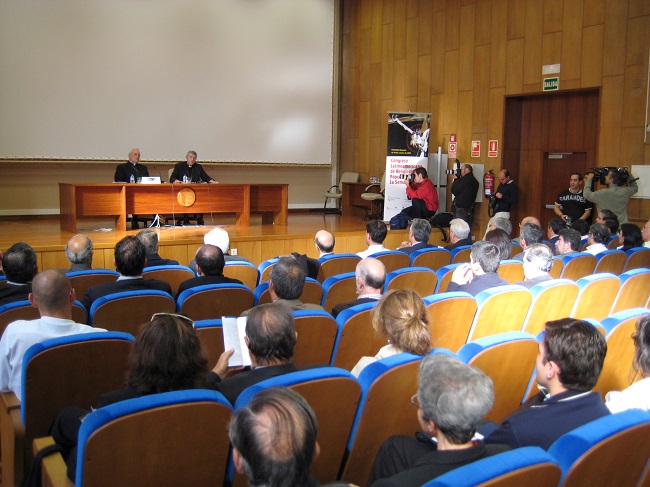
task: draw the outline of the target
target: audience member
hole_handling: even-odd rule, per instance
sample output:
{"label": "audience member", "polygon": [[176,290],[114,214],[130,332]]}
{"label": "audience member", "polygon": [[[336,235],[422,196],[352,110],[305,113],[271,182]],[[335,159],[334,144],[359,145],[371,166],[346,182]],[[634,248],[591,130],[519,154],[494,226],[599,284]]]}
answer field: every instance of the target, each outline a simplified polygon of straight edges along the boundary
{"label": "audience member", "polygon": [[650,247],[650,220],[648,220],[644,225],[642,229],[642,235],[644,243],[643,244],[644,247]]}
{"label": "audience member", "polygon": [[4,254],[2,261],[2,265],[7,281],[3,286],[0,286],[0,305],[7,304],[13,302],[27,300],[32,290],[32,281],[38,272],[37,257],[33,249],[27,244],[23,242],[18,242],[10,247]]}
{"label": "audience member", "polygon": [[319,252],[319,259],[309,257],[305,254],[300,254],[297,252],[292,252],[290,255],[297,259],[303,269],[308,277],[315,279],[318,277],[320,266],[320,257],[327,255],[333,254],[333,252],[335,241],[334,237],[331,233],[324,230],[319,230],[314,237],[314,241],[316,248]]}
{"label": "audience member", "polygon": [[207,385],[220,391],[233,405],[241,392],[248,387],[266,379],[286,374],[297,370],[293,363],[294,350],[297,338],[294,326],[294,320],[290,309],[281,304],[273,303],[260,305],[250,310],[247,316],[245,331],[245,341],[250,353],[252,366],[250,370],[239,373],[227,378],[228,360],[235,353],[233,349],[225,351],[221,356],[212,373],[208,374]]}
{"label": "audience member", "polygon": [[489,220],[488,225],[486,232],[498,228],[506,232],[509,237],[511,236],[512,232],[512,225],[509,219],[494,216]]}
{"label": "audience member", "polygon": [[484,290],[503,285],[508,285],[508,282],[502,279],[497,273],[500,261],[500,253],[498,248],[494,244],[484,241],[477,241],[472,246],[470,257],[470,263],[464,263],[455,269],[452,276],[452,280],[448,287],[447,291],[464,291],[474,296]]}
{"label": "audience member", "polygon": [[451,470],[506,450],[503,445],[488,445],[473,440],[478,424],[493,406],[494,392],[492,381],[480,369],[467,365],[457,358],[444,354],[433,354],[424,358],[420,364],[417,394],[412,399],[422,431],[417,433],[415,438],[404,436],[393,436],[384,442],[375,459],[368,485],[375,487],[418,487]]}
{"label": "audience member", "polygon": [[601,417],[610,414],[599,393],[591,391],[597,381],[601,371],[607,349],[605,339],[597,329],[587,322],[567,318],[546,323],[544,336],[539,345],[539,352],[536,362],[536,382],[545,389],[530,400],[516,412],[505,419],[499,427],[485,438],[486,443],[506,444],[513,448],[528,446],[537,446],[548,449],[554,441],[567,432]]}
{"label": "audience member", "polygon": [[513,242],[519,244],[517,245],[521,245],[521,233],[523,229],[524,226],[529,223],[541,228],[541,225],[539,221],[536,217],[532,216],[525,216],[519,224],[519,230],[520,234],[518,238],[513,239]]}
{"label": "audience member", "polygon": [[641,378],[626,389],[622,391],[610,391],[606,396],[606,405],[612,414],[629,409],[639,409],[650,410],[650,315],[644,315],[637,320],[636,325],[636,332],[631,336],[635,346],[633,362],[633,366],[636,372]]}
{"label": "audience member", "polygon": [[580,251],[581,245],[581,237],[578,231],[571,228],[560,231],[558,240],[555,245],[557,256],[573,254]]}
{"label": "audience member", "polygon": [[435,247],[432,245],[428,244],[431,232],[431,224],[426,219],[414,218],[411,223],[409,234],[409,240],[402,243],[400,247],[397,250],[403,251],[409,255],[417,250]]}
{"label": "audience member", "polygon": [[592,225],[589,230],[588,245],[585,251],[590,254],[595,255],[607,250],[607,245],[610,235],[608,228],[604,225],[596,223]]}
{"label": "audience member", "polygon": [[449,233],[451,244],[443,247],[448,250],[452,250],[459,247],[473,244],[470,234],[470,226],[465,220],[458,218],[451,220]]}
{"label": "audience member", "polygon": [[520,234],[520,245],[524,252],[519,253],[512,258],[516,260],[523,261],[524,253],[531,245],[541,243],[543,240],[544,234],[542,229],[537,225],[533,223],[527,223],[523,225]]}
{"label": "audience member", "polygon": [[5,330],[0,341],[0,388],[3,392],[12,391],[22,401],[22,365],[25,352],[33,345],[51,338],[105,330],[76,323],[72,319],[72,305],[76,298],[75,292],[65,274],[59,271],[47,270],[37,274],[34,278],[29,299],[32,305],[38,309],[41,318],[33,320],[20,320],[10,323]]}
{"label": "audience member", "polygon": [[82,300],[82,303],[89,311],[93,302],[100,297],[118,292],[142,290],[159,290],[167,293],[171,295],[172,291],[170,285],[163,281],[156,279],[142,279],[142,272],[146,264],[146,251],[144,246],[140,240],[134,236],[127,236],[120,240],[116,245],[114,251],[114,260],[116,268],[120,275],[117,281],[98,285],[89,288]]}
{"label": "audience member", "polygon": [[584,220],[578,220],[571,224],[571,228],[579,232],[581,236],[581,238],[587,238],[588,236],[590,226],[588,222]]}
{"label": "audience member", "polygon": [[91,270],[92,268],[93,252],[93,243],[91,239],[85,235],[79,234],[70,238],[67,243],[65,249],[66,256],[71,264],[69,271],[76,271]]}
{"label": "audience member", "polygon": [[503,230],[499,228],[494,228],[493,230],[489,230],[485,235],[484,241],[492,243],[497,246],[499,251],[499,255],[500,261],[510,259],[512,251],[513,245],[509,235]]}
{"label": "audience member", "polygon": [[544,243],[537,243],[530,246],[522,253],[523,257],[523,266],[525,281],[517,282],[516,284],[531,288],[538,283],[554,279],[549,275],[553,262],[553,255],[550,249]]}
{"label": "audience member", "polygon": [[319,257],[324,257],[322,256],[333,254],[335,245],[335,236],[328,231],[324,230],[320,230],[315,234],[314,241],[315,245],[319,253]]}
{"label": "audience member", "polygon": [[388,250],[382,245],[387,235],[387,228],[384,222],[380,220],[374,220],[366,224],[366,242],[368,246],[367,250],[358,252],[357,255],[361,257],[362,259],[378,252],[383,252]]}
{"label": "audience member", "polygon": [[195,255],[198,277],[188,279],[180,284],[176,294],[176,299],[184,291],[191,288],[204,285],[217,284],[243,284],[238,280],[224,276],[223,273],[225,262],[223,254],[220,248],[213,245],[205,244],[197,250]]}
{"label": "audience member", "polygon": [[431,338],[428,326],[428,316],[426,307],[420,296],[414,291],[407,289],[391,291],[381,298],[372,313],[372,327],[387,339],[388,344],[380,349],[376,356],[372,357],[363,356],[350,372],[357,377],[366,366],[378,360],[404,352],[424,356],[431,350]]}
{"label": "audience member", "polygon": [[355,271],[356,293],[358,296],[356,300],[339,304],[334,307],[331,314],[336,318],[342,311],[356,305],[376,301],[380,299],[382,295],[386,277],[386,272],[385,265],[377,259],[370,257],[366,257],[357,264]]}
{"label": "audience member", "polygon": [[565,222],[560,218],[556,217],[550,219],[547,229],[547,238],[554,246],[557,241],[559,237],[559,232],[563,229],[567,228]]}
{"label": "audience member", "polygon": [[[248,262],[250,261],[244,257],[237,255],[230,255],[230,241],[228,231],[218,227],[211,230],[204,235],[204,244],[208,244],[216,246],[220,248],[224,256],[225,262],[241,261]],[[197,272],[195,259],[192,259],[188,265],[194,272]]]}
{"label": "audience member", "polygon": [[618,240],[620,246],[617,248],[626,251],[633,248],[642,247],[644,244],[642,232],[636,224],[625,223],[620,226]]}
{"label": "audience member", "polygon": [[249,479],[248,485],[252,487],[306,487],[318,485],[317,481],[310,477],[309,471],[312,463],[319,455],[319,446],[317,442],[318,426],[316,415],[305,399],[297,393],[288,388],[274,387],[263,390],[254,397],[248,405],[235,411],[229,426],[229,434],[233,449],[233,462],[237,471]]}
{"label": "audience member", "polygon": [[139,232],[136,236],[144,246],[146,251],[147,267],[151,267],[167,265],[179,265],[178,261],[170,259],[163,259],[158,253],[158,235],[154,230],[144,229]]}

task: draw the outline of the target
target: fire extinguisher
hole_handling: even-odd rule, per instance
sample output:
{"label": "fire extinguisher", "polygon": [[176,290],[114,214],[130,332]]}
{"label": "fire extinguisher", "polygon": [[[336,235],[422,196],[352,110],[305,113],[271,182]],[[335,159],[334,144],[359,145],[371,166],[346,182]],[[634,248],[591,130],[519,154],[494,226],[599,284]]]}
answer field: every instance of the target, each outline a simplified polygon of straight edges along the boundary
{"label": "fire extinguisher", "polygon": [[495,176],[492,170],[484,175],[483,181],[485,196],[487,198],[491,197],[494,193],[495,187]]}

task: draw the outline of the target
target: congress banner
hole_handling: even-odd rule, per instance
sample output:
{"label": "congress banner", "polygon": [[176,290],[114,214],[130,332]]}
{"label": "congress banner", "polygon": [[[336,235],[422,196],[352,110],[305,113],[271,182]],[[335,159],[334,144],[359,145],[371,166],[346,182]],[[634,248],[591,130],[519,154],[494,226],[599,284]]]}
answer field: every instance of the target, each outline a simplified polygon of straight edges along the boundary
{"label": "congress banner", "polygon": [[384,216],[384,220],[388,221],[392,217],[411,204],[406,195],[405,182],[416,168],[421,166],[428,169],[428,157],[430,113],[408,113],[388,112],[388,136],[386,164],[386,178]]}

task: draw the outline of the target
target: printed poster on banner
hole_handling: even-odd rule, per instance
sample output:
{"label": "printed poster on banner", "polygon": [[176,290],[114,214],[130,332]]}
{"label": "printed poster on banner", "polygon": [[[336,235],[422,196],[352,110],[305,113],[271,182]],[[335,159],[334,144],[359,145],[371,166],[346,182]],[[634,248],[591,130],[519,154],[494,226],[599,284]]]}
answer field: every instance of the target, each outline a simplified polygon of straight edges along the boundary
{"label": "printed poster on banner", "polygon": [[384,210],[384,221],[388,220],[405,208],[412,205],[406,194],[405,180],[407,183],[411,174],[417,167],[423,167],[428,170],[428,154],[430,113],[410,113],[388,112],[388,127],[386,169],[386,180]]}

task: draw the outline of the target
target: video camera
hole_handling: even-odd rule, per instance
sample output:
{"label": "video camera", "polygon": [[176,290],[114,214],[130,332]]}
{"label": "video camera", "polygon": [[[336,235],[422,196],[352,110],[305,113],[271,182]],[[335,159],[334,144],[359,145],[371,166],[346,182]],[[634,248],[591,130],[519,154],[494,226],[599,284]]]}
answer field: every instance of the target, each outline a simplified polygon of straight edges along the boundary
{"label": "video camera", "polygon": [[605,180],[610,171],[614,171],[614,184],[621,186],[627,184],[629,179],[630,175],[629,171],[625,168],[610,167],[606,166],[607,167],[595,167],[591,169],[594,174],[596,179],[600,182],[601,186],[606,184]]}
{"label": "video camera", "polygon": [[445,174],[450,175],[456,175],[456,177],[460,178],[461,176],[461,165],[460,161],[456,158],[454,165],[455,163],[455,169],[449,169],[445,170]]}

